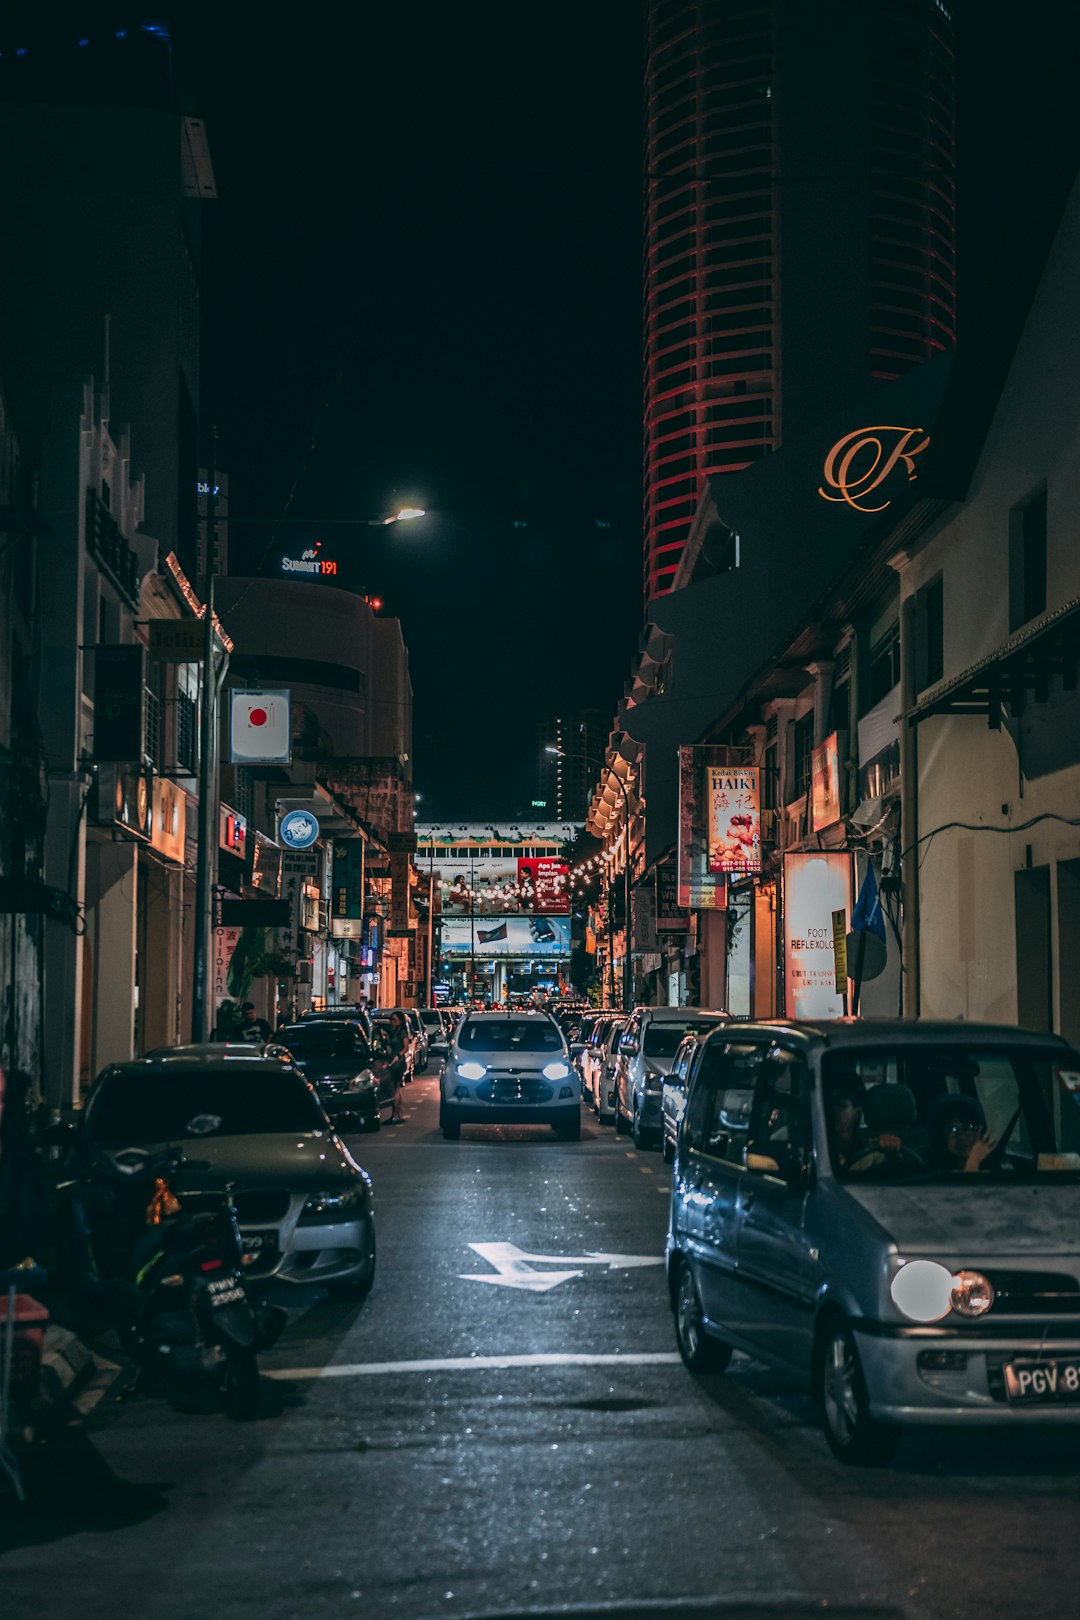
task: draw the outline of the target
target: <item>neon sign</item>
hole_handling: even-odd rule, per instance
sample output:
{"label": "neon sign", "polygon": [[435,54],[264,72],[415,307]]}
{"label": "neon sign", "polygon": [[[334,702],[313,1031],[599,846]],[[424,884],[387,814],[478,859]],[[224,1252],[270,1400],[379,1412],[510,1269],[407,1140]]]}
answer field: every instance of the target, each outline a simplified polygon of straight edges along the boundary
{"label": "neon sign", "polygon": [[281,557],[281,570],[287,573],[299,573],[322,576],[335,576],[339,570],[337,561],[319,556],[320,541],[313,546],[302,551],[300,558],[285,556]]}
{"label": "neon sign", "polygon": [[866,504],[867,498],[880,488],[900,463],[906,468],[909,482],[917,477],[914,458],[928,448],[930,438],[921,427],[872,426],[857,429],[835,442],[826,455],[823,468],[824,487],[819,486],[818,493],[830,502],[847,504],[862,513],[883,511],[891,502],[892,496],[878,504]]}

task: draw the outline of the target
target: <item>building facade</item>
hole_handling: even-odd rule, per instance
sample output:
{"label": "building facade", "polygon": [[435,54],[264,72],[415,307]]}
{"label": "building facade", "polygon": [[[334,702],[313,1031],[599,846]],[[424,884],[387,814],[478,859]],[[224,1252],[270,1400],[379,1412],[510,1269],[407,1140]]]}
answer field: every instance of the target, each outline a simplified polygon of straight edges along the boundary
{"label": "building facade", "polygon": [[869,0],[855,7],[838,0],[648,0],[646,25],[645,410],[645,601],[671,590],[706,477],[743,470],[877,382],[890,381],[955,345],[954,86],[952,20],[941,0]]}

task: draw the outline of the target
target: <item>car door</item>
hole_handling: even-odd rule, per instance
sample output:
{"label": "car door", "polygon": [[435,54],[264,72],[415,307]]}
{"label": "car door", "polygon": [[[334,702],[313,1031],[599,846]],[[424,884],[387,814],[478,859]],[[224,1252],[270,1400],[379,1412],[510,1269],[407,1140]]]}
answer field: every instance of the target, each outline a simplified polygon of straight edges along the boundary
{"label": "car door", "polygon": [[812,1144],[808,1074],[799,1052],[774,1044],[759,1067],[746,1154],[746,1172],[740,1184],[737,1218],[737,1278],[732,1326],[771,1358],[807,1371],[812,1349],[812,1300],[810,1290],[810,1258],[806,1230]]}
{"label": "car door", "polygon": [[736,1313],[736,1278],[740,1190],[746,1174],[744,1161],[757,1078],[767,1050],[766,1043],[743,1041],[708,1046],[693,1076],[683,1123],[676,1186],[677,1201],[685,1211],[687,1246],[706,1317],[721,1326],[731,1324]]}
{"label": "car door", "polygon": [[629,1118],[632,1110],[632,1091],[634,1063],[640,1048],[642,1021],[640,1016],[634,1016],[630,1021],[616,1044],[616,1058],[615,1081],[617,1114],[620,1110],[625,1118]]}

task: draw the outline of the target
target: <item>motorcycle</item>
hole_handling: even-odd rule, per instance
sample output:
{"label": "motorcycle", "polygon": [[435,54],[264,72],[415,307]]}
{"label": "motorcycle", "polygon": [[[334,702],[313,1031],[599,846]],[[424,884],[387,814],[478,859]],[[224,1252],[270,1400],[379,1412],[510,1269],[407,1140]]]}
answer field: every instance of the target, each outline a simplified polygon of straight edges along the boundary
{"label": "motorcycle", "polygon": [[287,1312],[267,1303],[253,1304],[244,1280],[242,1244],[230,1187],[221,1194],[181,1189],[181,1170],[204,1168],[172,1148],[156,1152],[131,1147],[113,1154],[97,1153],[68,1187],[73,1266],[77,1290],[86,1303],[104,1304],[115,1322],[123,1347],[133,1356],[137,1370],[131,1393],[162,1383],[179,1390],[211,1389],[228,1416],[243,1420],[257,1415],[260,1389],[257,1352],[273,1343],[285,1323]]}

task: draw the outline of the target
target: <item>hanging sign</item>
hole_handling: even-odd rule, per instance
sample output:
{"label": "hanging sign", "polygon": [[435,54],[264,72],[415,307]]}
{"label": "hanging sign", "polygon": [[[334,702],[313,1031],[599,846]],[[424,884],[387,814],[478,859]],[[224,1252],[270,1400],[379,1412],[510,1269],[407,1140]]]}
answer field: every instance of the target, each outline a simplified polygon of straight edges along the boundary
{"label": "hanging sign", "polygon": [[818,831],[833,825],[841,819],[838,741],[837,733],[833,732],[822,744],[813,749],[811,757],[811,801],[813,830]]}
{"label": "hanging sign", "polygon": [[308,849],[318,840],[320,832],[319,822],[311,812],[300,810],[289,811],[282,819],[279,830],[282,843],[290,849],[301,850]]}
{"label": "hanging sign", "polygon": [[756,767],[707,766],[707,839],[708,869],[710,873],[756,874],[761,872],[761,843],[759,775]]}
{"label": "hanging sign", "polygon": [[290,692],[286,690],[234,690],[230,691],[230,764],[266,763],[291,764]]}
{"label": "hanging sign", "polygon": [[[334,839],[332,849],[333,860],[331,898],[331,916],[334,921],[354,920],[359,924],[364,914],[364,840],[359,837]],[[332,932],[343,937],[359,937],[362,931],[359,926],[354,930],[340,930],[335,927]]]}
{"label": "hanging sign", "polygon": [[137,644],[130,645],[98,646],[94,651],[94,693],[93,758],[96,763],[110,762],[138,764],[142,762],[144,750],[144,721],[145,683],[143,648]]}
{"label": "hanging sign", "polygon": [[677,860],[677,900],[680,908],[699,909],[725,909],[727,905],[727,874],[710,870],[708,855],[708,823],[709,815],[705,775],[710,766],[726,766],[729,752],[725,747],[709,745],[691,745],[679,747],[679,814]]}

